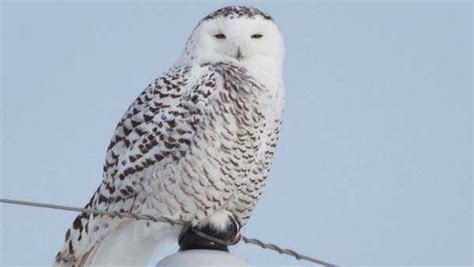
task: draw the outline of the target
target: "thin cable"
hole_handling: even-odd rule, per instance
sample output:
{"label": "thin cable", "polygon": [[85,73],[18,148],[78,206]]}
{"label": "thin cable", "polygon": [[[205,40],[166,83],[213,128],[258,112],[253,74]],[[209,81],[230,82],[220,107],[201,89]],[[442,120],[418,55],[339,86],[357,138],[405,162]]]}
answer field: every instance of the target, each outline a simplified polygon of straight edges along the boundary
{"label": "thin cable", "polygon": [[[69,206],[53,204],[10,199],[0,198],[0,203],[3,203],[16,205],[29,206],[41,208],[45,208],[61,210],[89,213],[114,217],[125,218],[130,218],[138,220],[147,220],[155,222],[161,222],[168,223],[172,225],[186,225],[187,223],[181,220],[175,220],[165,217],[155,217],[150,215],[142,214],[125,213],[106,211]],[[297,259],[312,262],[327,267],[336,267],[336,265],[300,254],[293,250],[283,248],[271,243],[265,243],[260,240],[243,236],[241,236],[242,241],[248,244],[256,245],[264,249],[272,250],[282,254],[291,256]]]}

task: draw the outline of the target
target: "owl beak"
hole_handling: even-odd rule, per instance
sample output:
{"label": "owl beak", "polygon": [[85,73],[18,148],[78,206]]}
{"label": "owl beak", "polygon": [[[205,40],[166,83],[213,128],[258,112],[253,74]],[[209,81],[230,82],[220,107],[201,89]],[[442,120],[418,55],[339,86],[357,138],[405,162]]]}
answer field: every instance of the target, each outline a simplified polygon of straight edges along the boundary
{"label": "owl beak", "polygon": [[240,47],[240,45],[237,50],[237,54],[236,54],[235,58],[240,61],[243,57]]}

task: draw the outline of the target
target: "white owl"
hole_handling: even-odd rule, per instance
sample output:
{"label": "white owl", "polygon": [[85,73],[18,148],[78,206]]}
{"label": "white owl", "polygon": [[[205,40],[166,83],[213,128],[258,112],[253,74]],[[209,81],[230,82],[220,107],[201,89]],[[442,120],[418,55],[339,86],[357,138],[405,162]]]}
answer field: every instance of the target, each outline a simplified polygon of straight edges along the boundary
{"label": "white owl", "polygon": [[[229,227],[241,228],[245,226],[261,194],[267,178],[279,133],[284,100],[282,73],[284,54],[283,38],[277,26],[270,16],[254,8],[231,6],[213,12],[200,21],[187,41],[183,54],[177,62],[167,73],[150,83],[131,105],[118,124],[107,151],[103,172],[103,180],[86,207],[95,209],[170,217],[187,222],[196,229],[213,229],[213,233],[220,238],[230,238],[224,234]],[[184,227],[82,213],[78,216],[66,233],[64,248],[57,254],[54,265],[59,266],[112,265],[146,265],[164,239],[177,238]]]}

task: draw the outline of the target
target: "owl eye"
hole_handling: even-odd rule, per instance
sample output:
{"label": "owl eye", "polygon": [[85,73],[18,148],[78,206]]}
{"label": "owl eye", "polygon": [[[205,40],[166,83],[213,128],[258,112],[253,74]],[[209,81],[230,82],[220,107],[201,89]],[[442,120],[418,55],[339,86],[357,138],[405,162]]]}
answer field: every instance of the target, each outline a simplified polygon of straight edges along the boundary
{"label": "owl eye", "polygon": [[217,39],[226,39],[226,36],[222,33],[217,33],[219,34],[215,34],[214,37]]}
{"label": "owl eye", "polygon": [[263,35],[261,34],[255,34],[251,35],[251,38],[254,39],[259,39],[263,37]]}

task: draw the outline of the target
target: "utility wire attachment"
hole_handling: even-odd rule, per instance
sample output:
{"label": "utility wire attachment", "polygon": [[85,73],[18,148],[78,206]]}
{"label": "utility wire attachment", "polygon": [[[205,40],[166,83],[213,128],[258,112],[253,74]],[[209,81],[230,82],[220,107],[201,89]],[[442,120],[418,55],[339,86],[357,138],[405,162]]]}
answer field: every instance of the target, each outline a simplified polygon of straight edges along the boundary
{"label": "utility wire attachment", "polygon": [[[35,207],[79,212],[88,213],[123,218],[129,218],[139,220],[144,220],[156,222],[162,222],[174,225],[188,225],[188,222],[180,220],[174,220],[167,217],[155,217],[150,215],[144,214],[125,213],[83,208],[77,207],[53,204],[11,199],[0,198],[0,203]],[[336,267],[336,265],[304,255],[300,254],[293,250],[283,248],[271,243],[266,243],[258,239],[241,236],[241,239],[244,243],[256,245],[264,249],[272,250],[285,255],[291,256],[297,259],[315,263],[322,266],[329,267]]]}

